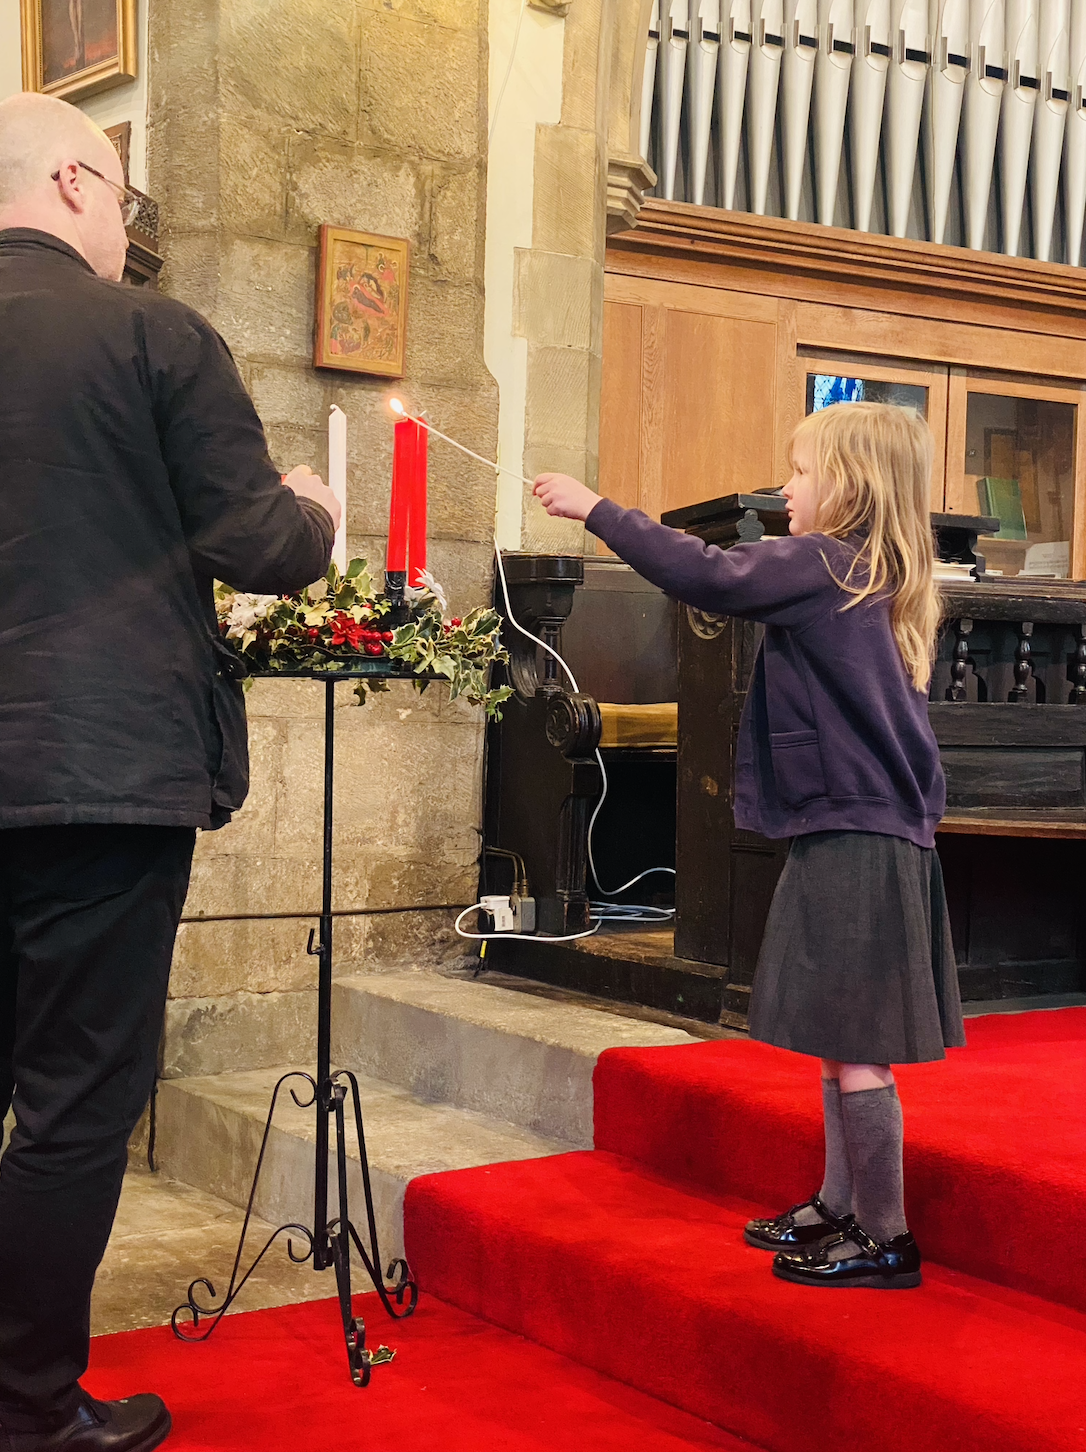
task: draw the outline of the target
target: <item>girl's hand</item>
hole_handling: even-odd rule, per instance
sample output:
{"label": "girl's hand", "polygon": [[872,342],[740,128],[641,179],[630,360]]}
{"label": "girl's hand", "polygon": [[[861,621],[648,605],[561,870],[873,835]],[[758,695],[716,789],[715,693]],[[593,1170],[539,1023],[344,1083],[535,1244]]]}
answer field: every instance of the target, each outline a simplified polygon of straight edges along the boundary
{"label": "girl's hand", "polygon": [[543,473],[536,478],[533,492],[551,516],[584,521],[595,506],[600,500],[600,496],[572,477],[558,473]]}

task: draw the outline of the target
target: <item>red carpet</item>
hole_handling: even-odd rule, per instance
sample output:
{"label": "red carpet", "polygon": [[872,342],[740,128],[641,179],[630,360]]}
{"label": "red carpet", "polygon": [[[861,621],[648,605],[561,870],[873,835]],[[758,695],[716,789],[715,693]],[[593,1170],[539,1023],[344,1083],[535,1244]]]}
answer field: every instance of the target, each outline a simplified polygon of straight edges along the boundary
{"label": "red carpet", "polygon": [[[950,1267],[1086,1310],[1086,1008],[1024,1014],[995,1014],[967,1021],[968,1049],[950,1050],[946,1062],[901,1067],[897,1072],[906,1125],[906,1176],[909,1222],[926,1255]],[[595,1077],[596,1146],[630,1158],[667,1178],[783,1209],[821,1184],[823,1154],[818,1069],[812,1060],[748,1041],[721,1041],[689,1047],[611,1051],[602,1058]]]}
{"label": "red carpet", "polygon": [[1052,1452],[1086,1448],[1086,1313],[1086,1167],[1086,1010],[972,1020],[969,1049],[953,1052],[947,1064],[907,1068],[900,1077],[909,1133],[912,1223],[927,1254],[955,1268],[928,1263],[924,1288],[898,1294],[816,1291],[775,1281],[768,1256],[743,1245],[740,1225],[756,1209],[778,1209],[809,1194],[821,1176],[817,1070],[809,1062],[752,1043],[729,1041],[672,1049],[611,1051],[596,1068],[598,1151],[424,1178],[409,1186],[406,1213],[409,1254],[425,1290],[778,1452],[945,1452]]}
{"label": "red carpet", "polygon": [[391,1323],[373,1296],[358,1299],[368,1324],[371,1347],[385,1341],[399,1351],[395,1363],[375,1369],[369,1388],[358,1391],[349,1381],[341,1346],[337,1302],[327,1301],[227,1317],[208,1344],[181,1346],[166,1328],[96,1338],[87,1385],[92,1394],[108,1399],[151,1388],[164,1396],[173,1411],[175,1431],[166,1445],[170,1452],[690,1452],[758,1452],[731,1435],[427,1296],[409,1322]]}

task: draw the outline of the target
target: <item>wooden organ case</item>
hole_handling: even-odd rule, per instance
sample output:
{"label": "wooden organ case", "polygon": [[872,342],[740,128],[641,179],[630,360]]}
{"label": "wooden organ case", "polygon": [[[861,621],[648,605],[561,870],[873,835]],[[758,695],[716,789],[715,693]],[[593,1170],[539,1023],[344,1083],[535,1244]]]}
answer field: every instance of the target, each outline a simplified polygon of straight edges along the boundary
{"label": "wooden organ case", "polygon": [[[788,478],[787,440],[803,413],[851,397],[909,404],[924,412],[936,440],[931,505],[940,545],[946,620],[929,706],[948,777],[949,806],[939,837],[964,998],[1012,998],[1086,990],[1086,896],[1079,887],[1086,864],[1086,306],[1086,272],[1078,268],[649,199],[634,230],[611,237],[607,257],[599,492],[722,545],[787,527],[775,492]],[[625,954],[621,934],[546,968],[547,949],[502,956],[509,971],[742,1025],[764,922],[787,846],[734,830],[730,806],[735,734],[757,643],[757,628],[680,609],[677,617],[676,888],[674,941],[654,959],[654,975],[609,972],[602,959]],[[848,910],[845,883],[827,912]],[[589,538],[585,563],[607,553]]]}

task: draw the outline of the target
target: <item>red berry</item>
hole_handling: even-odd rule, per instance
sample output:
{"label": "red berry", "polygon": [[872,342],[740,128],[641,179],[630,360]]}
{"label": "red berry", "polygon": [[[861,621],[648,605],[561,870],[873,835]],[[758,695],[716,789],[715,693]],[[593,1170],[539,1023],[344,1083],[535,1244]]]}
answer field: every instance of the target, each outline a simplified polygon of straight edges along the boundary
{"label": "red berry", "polygon": [[458,617],[453,617],[451,620],[451,626],[454,628],[461,626],[462,622],[462,619]]}
{"label": "red berry", "polygon": [[384,643],[391,643],[394,638],[394,633],[391,631],[385,631],[381,633],[380,638]]}
{"label": "red berry", "polygon": [[309,640],[316,640],[319,636],[319,628],[311,627],[306,632]]}
{"label": "red berry", "polygon": [[382,654],[382,649],[381,645],[370,642],[365,645],[366,653],[372,656],[377,656]]}

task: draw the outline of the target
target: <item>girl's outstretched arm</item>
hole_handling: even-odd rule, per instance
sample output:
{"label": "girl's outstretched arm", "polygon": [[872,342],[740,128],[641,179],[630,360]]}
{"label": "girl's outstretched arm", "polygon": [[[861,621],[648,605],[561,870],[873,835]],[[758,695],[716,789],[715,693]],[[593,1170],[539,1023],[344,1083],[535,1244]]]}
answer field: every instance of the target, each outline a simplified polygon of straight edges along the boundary
{"label": "girl's outstretched arm", "polygon": [[842,548],[840,542],[821,535],[775,538],[723,549],[655,522],[639,510],[628,510],[598,495],[570,476],[544,473],[537,478],[534,491],[551,515],[584,520],[589,530],[647,579],[677,599],[703,610],[803,629],[837,604],[841,593],[830,572],[827,556],[840,573],[848,567],[833,558]]}

